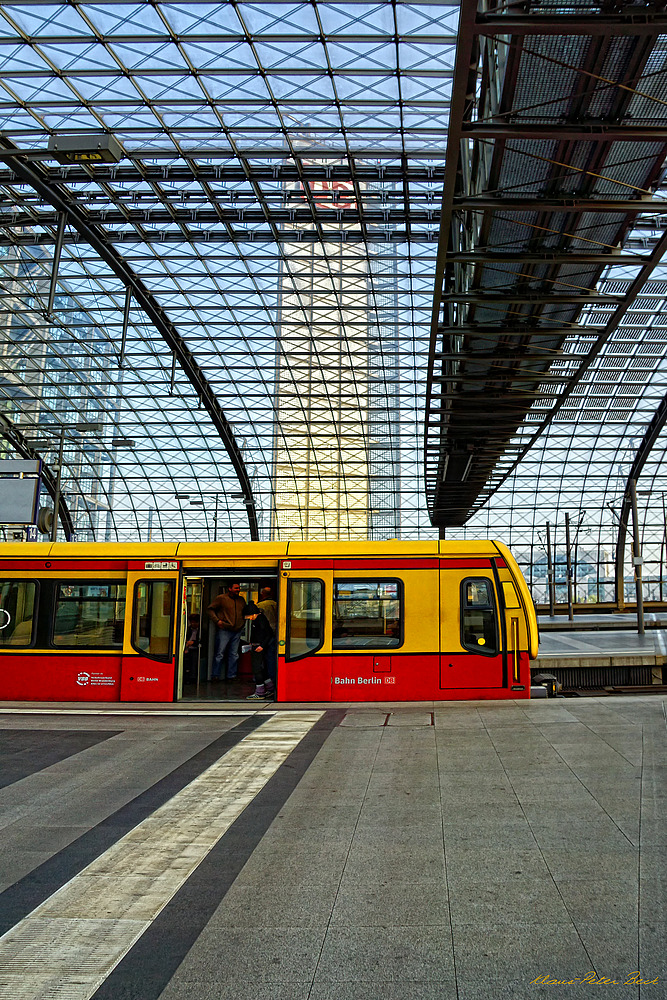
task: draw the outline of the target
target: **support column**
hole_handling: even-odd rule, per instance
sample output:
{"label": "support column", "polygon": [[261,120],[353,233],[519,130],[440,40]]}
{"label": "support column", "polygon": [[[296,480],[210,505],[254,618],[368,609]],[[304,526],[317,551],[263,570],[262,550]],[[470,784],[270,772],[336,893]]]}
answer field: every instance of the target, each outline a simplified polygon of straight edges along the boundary
{"label": "support column", "polygon": [[573,622],[573,606],[572,583],[572,568],[571,551],[570,528],[570,518],[567,512],[565,518],[566,542],[566,557],[567,589],[568,619]]}
{"label": "support column", "polygon": [[53,312],[55,297],[57,286],[58,272],[64,237],[66,224],[66,215],[62,212],[59,217],[53,254],[51,279],[48,299],[47,312],[50,316]]}
{"label": "support column", "polygon": [[636,483],[635,479],[630,479],[628,485],[630,494],[633,523],[633,560],[636,594],[637,632],[641,635],[645,633],[644,618],[643,589],[642,571],[643,567],[643,562],[641,554],[640,534],[637,504]]}
{"label": "support column", "polygon": [[127,284],[125,291],[125,295],[121,341],[118,363],[121,369],[124,363],[126,348],[127,335],[132,296],[131,287]]}
{"label": "support column", "polygon": [[65,428],[61,427],[59,433],[59,437],[58,456],[56,470],[56,482],[55,487],[53,521],[51,532],[51,541],[56,543],[60,511],[61,484],[62,482],[62,468],[64,457]]}
{"label": "support column", "polygon": [[550,522],[546,522],[546,529],[547,568],[548,591],[549,599],[549,616],[554,618],[555,612],[555,590],[554,569],[551,548],[551,539]]}

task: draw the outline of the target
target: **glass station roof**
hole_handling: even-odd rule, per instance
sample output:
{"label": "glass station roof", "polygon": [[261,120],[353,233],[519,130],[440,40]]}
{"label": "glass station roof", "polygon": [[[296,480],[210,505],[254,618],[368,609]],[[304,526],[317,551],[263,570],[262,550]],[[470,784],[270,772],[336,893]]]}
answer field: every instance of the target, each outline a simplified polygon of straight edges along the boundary
{"label": "glass station roof", "polygon": [[[355,2],[91,3],[0,2],[0,423],[12,439],[53,466],[57,455],[55,428],[66,424],[63,494],[80,539],[169,539],[434,536],[424,502],[423,436],[430,325],[459,3]],[[561,524],[567,510],[578,526],[578,542],[600,562],[580,584],[607,594],[618,505],[635,453],[664,394],[666,271],[658,269],[612,337],[516,468],[499,476],[497,490],[464,528],[448,530],[448,537],[495,535],[511,543],[526,566],[540,563],[545,519]],[[644,471],[645,520],[655,568],[665,561],[663,432]],[[123,150],[119,162],[58,164],[48,143],[62,136],[113,134]],[[648,256],[664,232],[664,216],[641,216],[624,249]],[[555,362],[548,384],[570,378],[587,343],[573,336],[562,349],[570,361]],[[597,291],[623,295],[639,269],[606,268]],[[49,308],[54,250],[63,217],[63,242],[53,303]],[[650,71],[660,81],[666,56],[663,36]],[[146,295],[125,297],[129,276],[141,282]],[[604,323],[605,303],[590,306],[590,324]],[[527,92],[520,96],[526,107],[555,98]],[[543,598],[544,582],[537,570],[532,584]],[[511,444],[516,455],[526,439],[520,435]],[[76,430],[82,420],[102,430]],[[123,261],[124,275],[108,261]]]}
{"label": "glass station roof", "polygon": [[[67,433],[65,494],[81,537],[214,537],[248,537],[247,497],[196,388],[178,364],[172,374],[172,351],[133,296],[125,342],[121,349],[126,286],[67,218],[53,313],[46,308],[59,215],[51,201],[10,170],[15,149],[36,154],[30,162],[51,190],[66,194],[94,231],[126,261],[173,324],[228,419],[248,471],[261,535],[296,537],[309,519],[336,537],[413,535],[427,525],[420,478],[423,375],[458,7],[450,3],[98,3],[0,3],[0,130],[4,139],[0,249],[3,289],[2,375],[8,419],[26,425],[101,420],[102,434]],[[123,148],[119,164],[62,165],[40,156],[53,136],[112,133]],[[358,455],[334,469],[325,457],[334,439]],[[306,392],[288,371],[307,352]],[[299,468],[286,473],[284,460],[307,439]],[[334,491],[345,514],[339,519],[324,499]],[[305,462],[310,480],[307,502],[302,488]],[[134,441],[134,448],[112,446],[119,438]],[[53,462],[45,437],[40,453]]]}

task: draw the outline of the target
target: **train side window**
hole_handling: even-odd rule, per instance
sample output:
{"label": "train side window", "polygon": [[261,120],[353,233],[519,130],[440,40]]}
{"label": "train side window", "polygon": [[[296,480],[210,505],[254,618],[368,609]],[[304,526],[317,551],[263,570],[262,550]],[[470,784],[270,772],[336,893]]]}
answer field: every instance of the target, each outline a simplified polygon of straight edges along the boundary
{"label": "train side window", "polygon": [[154,659],[171,660],[173,626],[174,580],[154,580],[138,581],[135,586],[132,637],[132,645],[135,650]]}
{"label": "train side window", "polygon": [[33,639],[34,625],[37,596],[37,586],[33,581],[10,580],[0,581],[0,646],[31,646]]}
{"label": "train side window", "polygon": [[497,655],[499,650],[496,606],[492,583],[488,578],[470,578],[462,581],[461,588],[461,644],[467,650],[489,656]]}
{"label": "train side window", "polygon": [[288,609],[287,660],[292,661],[313,653],[322,647],[324,635],[323,620],[324,596],[324,585],[322,580],[303,580],[289,579],[288,584]]}
{"label": "train side window", "polygon": [[400,581],[394,580],[339,580],[334,583],[333,648],[361,648],[396,647],[401,646],[402,598]]}
{"label": "train side window", "polygon": [[57,583],[56,588],[55,614],[52,623],[52,644],[59,647],[72,648],[121,648],[124,622],[126,584],[99,581]]}

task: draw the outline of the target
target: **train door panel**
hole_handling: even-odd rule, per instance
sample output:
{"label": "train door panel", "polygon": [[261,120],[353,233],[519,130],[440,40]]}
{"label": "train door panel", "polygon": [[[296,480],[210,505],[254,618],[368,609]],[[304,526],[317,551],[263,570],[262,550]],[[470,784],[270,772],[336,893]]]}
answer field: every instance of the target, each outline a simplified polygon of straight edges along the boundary
{"label": "train door panel", "polygon": [[310,571],[282,572],[280,593],[277,692],[279,701],[331,701],[331,601],[333,572],[327,568]]}
{"label": "train door panel", "polygon": [[396,678],[392,672],[394,664],[393,650],[403,645],[404,605],[402,579],[390,576],[391,566],[388,573],[347,570],[337,572],[333,583],[332,634],[332,701],[379,701],[394,695]]}
{"label": "train door panel", "polygon": [[171,574],[167,572],[154,575],[139,570],[128,572],[128,611],[126,617],[121,677],[120,700],[141,702],[172,701],[174,697],[176,616],[175,611],[178,583],[177,573]]}
{"label": "train door panel", "polygon": [[490,689],[503,687],[505,683],[502,642],[504,633],[499,619],[498,600],[492,570],[458,568],[441,570],[440,689]]}
{"label": "train door panel", "polygon": [[[179,623],[179,635],[176,646],[177,675],[176,690],[176,697],[199,697],[201,680],[202,634],[202,623],[204,580],[200,577],[184,577],[182,581],[181,600]],[[196,632],[190,632],[191,619]]]}
{"label": "train door panel", "polygon": [[[529,682],[528,639],[525,614],[515,585],[511,580],[501,579],[505,621],[505,630],[507,641],[508,681],[513,690],[520,690],[522,683],[529,688]],[[508,572],[504,571],[503,576]]]}

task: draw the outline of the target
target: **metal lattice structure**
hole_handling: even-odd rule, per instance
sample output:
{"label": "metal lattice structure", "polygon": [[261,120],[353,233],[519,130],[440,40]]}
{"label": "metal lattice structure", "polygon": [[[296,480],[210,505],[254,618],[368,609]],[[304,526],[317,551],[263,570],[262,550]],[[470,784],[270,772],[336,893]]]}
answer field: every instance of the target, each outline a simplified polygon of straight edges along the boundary
{"label": "metal lattice structure", "polygon": [[[420,448],[426,329],[431,294],[458,5],[343,3],[75,3],[54,5],[14,2],[0,5],[2,62],[0,260],[3,274],[2,375],[7,381],[4,410],[14,425],[96,419],[105,425],[101,439],[67,444],[65,493],[80,537],[117,538],[309,537],[393,537],[429,529],[421,493]],[[111,133],[123,149],[120,163],[59,165],[44,153],[51,139],[74,134]],[[54,309],[46,302],[61,228],[62,244]],[[135,441],[133,452],[112,445],[118,438]]]}
{"label": "metal lattice structure", "polygon": [[[562,518],[569,511],[576,526],[578,599],[613,600],[619,585],[617,540],[630,474],[639,469],[650,596],[667,598],[664,472],[665,236],[664,158],[667,147],[667,20],[660,3],[527,2],[519,7],[480,2],[270,2],[12,2],[0,3],[0,288],[0,405],[5,454],[42,454],[51,471],[56,453],[38,428],[80,421],[102,423],[100,435],[71,434],[64,450],[65,527],[86,539],[341,538],[494,534],[509,542],[522,561],[538,601],[546,599],[542,525],[550,519],[563,564]],[[57,163],[48,143],[76,134],[115,136],[122,153],[119,163]],[[627,552],[619,588],[629,593]]]}
{"label": "metal lattice structure", "polygon": [[[430,355],[426,427],[426,488],[431,518],[442,531],[465,524],[465,534],[501,530],[522,558],[537,600],[546,601],[545,522],[559,523],[559,598],[565,590],[563,514],[572,513],[576,527],[577,600],[622,601],[632,582],[632,563],[625,555],[625,572],[617,570],[626,535],[615,552],[620,520],[627,518],[627,482],[642,452],[643,494],[659,500],[643,504],[644,535],[650,567],[649,598],[665,599],[664,477],[660,470],[662,414],[655,415],[665,396],[665,270],[661,264],[667,244],[663,222],[667,209],[663,182],[667,149],[667,21],[663,4],[587,2],[524,4],[519,8],[463,0],[452,103]],[[652,424],[651,451],[643,442]]]}

